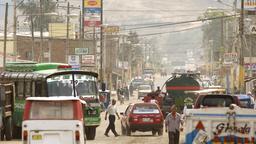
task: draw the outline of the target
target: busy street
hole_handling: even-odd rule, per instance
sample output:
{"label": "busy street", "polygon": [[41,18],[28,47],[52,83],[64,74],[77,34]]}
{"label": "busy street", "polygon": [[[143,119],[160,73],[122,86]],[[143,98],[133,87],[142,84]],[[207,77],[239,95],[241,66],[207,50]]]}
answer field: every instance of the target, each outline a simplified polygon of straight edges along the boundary
{"label": "busy street", "polygon": [[0,144],[214,144],[256,144],[256,0],[124,0],[0,0]]}

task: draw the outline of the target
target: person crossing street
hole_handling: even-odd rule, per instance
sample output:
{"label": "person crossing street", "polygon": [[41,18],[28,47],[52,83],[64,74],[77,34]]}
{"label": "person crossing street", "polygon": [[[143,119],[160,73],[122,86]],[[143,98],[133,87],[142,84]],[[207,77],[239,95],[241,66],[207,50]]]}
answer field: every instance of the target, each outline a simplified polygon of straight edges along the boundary
{"label": "person crossing street", "polygon": [[109,134],[110,129],[116,137],[120,135],[116,132],[115,127],[115,119],[116,119],[115,115],[117,115],[118,119],[120,119],[120,117],[117,111],[116,104],[116,100],[114,99],[112,99],[111,105],[109,105],[106,111],[105,118],[106,121],[107,119],[107,115],[109,119],[109,124],[104,134],[105,136],[109,137],[108,132]]}

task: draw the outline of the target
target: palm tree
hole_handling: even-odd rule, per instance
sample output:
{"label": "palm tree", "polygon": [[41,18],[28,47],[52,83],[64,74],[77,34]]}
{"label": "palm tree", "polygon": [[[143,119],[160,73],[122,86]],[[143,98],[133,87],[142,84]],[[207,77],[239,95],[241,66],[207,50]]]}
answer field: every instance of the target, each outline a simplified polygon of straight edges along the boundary
{"label": "palm tree", "polygon": [[[29,17],[26,19],[30,19],[32,15],[33,17],[34,29],[35,31],[39,31],[41,26],[43,27],[43,30],[48,30],[48,24],[54,22],[64,22],[64,20],[63,18],[58,16],[44,15],[42,19],[42,24],[40,24],[40,0],[29,0],[22,3],[19,8],[23,13],[24,15],[28,15]],[[51,13],[56,12],[57,8],[56,2],[55,2],[52,0],[42,0],[42,9],[43,13]]]}

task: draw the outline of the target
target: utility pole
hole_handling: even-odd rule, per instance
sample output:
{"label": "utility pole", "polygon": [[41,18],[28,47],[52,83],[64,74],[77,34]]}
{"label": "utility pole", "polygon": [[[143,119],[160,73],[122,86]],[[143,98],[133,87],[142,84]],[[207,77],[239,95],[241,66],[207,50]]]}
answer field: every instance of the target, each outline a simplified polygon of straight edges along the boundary
{"label": "utility pole", "polygon": [[31,34],[32,38],[31,36],[32,41],[31,54],[31,60],[34,61],[34,26],[33,19],[33,15],[32,12],[30,17],[31,23]]}
{"label": "utility pole", "polygon": [[7,30],[8,18],[7,20],[8,14],[8,3],[6,3],[5,6],[5,10],[4,25],[4,51],[3,66],[3,70],[5,70],[6,58],[6,49],[7,35]]}
{"label": "utility pole", "polygon": [[18,55],[17,42],[17,33],[16,35],[17,31],[16,33],[17,29],[17,15],[16,17],[17,13],[16,11],[17,5],[16,7],[17,3],[16,5],[16,0],[13,0],[13,47],[15,54],[15,56],[14,60],[16,61]]}
{"label": "utility pole", "polygon": [[4,49],[3,64],[3,70],[5,70],[6,62],[6,49],[7,35],[7,30],[8,18],[7,20],[8,14],[8,3],[6,3],[5,16],[4,31]]}
{"label": "utility pole", "polygon": [[67,16],[66,31],[66,43],[65,48],[66,46],[65,51],[65,61],[68,62],[69,48],[69,20],[70,8],[70,4],[68,1],[67,8]]}
{"label": "utility pole", "polygon": [[240,64],[239,71],[239,87],[240,93],[244,91],[244,57],[243,53],[244,47],[244,0],[241,0],[241,5],[240,18],[239,29],[240,43],[239,64]]}
{"label": "utility pole", "polygon": [[103,71],[103,45],[104,47],[103,40],[103,27],[104,29],[103,24],[103,11],[104,13],[103,6],[103,0],[101,0],[101,11],[102,9],[100,20],[101,20],[100,35],[100,80],[102,84],[104,80]]}
{"label": "utility pole", "polygon": [[43,0],[40,0],[40,54],[39,59],[40,57],[40,62],[43,62],[43,11],[42,4]]}

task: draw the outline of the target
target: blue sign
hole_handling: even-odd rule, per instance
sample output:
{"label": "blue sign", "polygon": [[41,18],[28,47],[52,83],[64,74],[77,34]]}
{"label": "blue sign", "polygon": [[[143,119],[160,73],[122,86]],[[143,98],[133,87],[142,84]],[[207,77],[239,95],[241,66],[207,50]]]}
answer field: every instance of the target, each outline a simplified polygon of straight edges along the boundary
{"label": "blue sign", "polygon": [[101,10],[102,12],[101,8],[84,8],[84,13],[87,14],[101,14]]}

